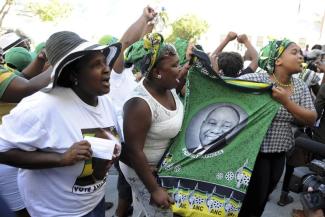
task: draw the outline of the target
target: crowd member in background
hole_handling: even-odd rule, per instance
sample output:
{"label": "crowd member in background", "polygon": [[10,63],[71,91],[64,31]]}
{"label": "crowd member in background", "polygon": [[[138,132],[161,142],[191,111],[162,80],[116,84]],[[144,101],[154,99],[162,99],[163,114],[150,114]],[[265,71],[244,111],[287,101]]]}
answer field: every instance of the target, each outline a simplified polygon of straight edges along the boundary
{"label": "crowd member in background", "polygon": [[[25,99],[7,116],[3,119],[3,123],[0,127],[0,163],[4,163],[21,168],[18,175],[18,185],[27,209],[31,216],[101,217],[105,216],[104,198],[107,172],[113,161],[100,158],[92,152],[91,145],[83,139],[85,135],[105,139],[105,143],[112,143],[116,146],[119,142],[118,135],[119,129],[113,108],[106,95],[109,91],[109,77],[110,71],[120,51],[120,43],[109,46],[101,46],[88,42],[72,32],[63,31],[55,33],[46,41],[46,50],[50,64],[53,68],[51,76],[53,82],[48,86],[47,93],[39,92]],[[43,193],[35,194],[35,191]],[[118,155],[117,149],[114,154]]]}
{"label": "crowd member in background", "polygon": [[[2,102],[11,102],[15,103],[20,101],[23,98],[34,93],[44,87],[49,83],[49,73],[40,73],[45,71],[48,67],[46,64],[47,60],[46,55],[43,49],[31,63],[26,66],[26,61],[15,57],[17,55],[11,55],[9,51],[9,60],[14,59],[15,64],[20,65],[20,68],[25,68],[20,71],[11,69],[0,64],[0,98]],[[15,48],[14,51],[20,50],[23,47],[19,47],[24,40],[15,33],[11,32],[4,35],[0,36],[0,44],[4,51],[4,56],[11,48]],[[26,58],[29,60],[29,57]]]}
{"label": "crowd member in background", "polygon": [[1,34],[0,41],[0,46],[4,51],[5,52],[11,48],[14,47],[22,47],[30,51],[30,46],[27,38],[26,37],[22,37],[18,35],[14,32],[8,32],[2,35]]}
{"label": "crowd member in background", "polygon": [[[325,105],[325,86],[324,82],[321,86],[316,98],[315,102],[315,106],[318,116],[318,120],[319,120],[314,128],[313,140],[314,139],[317,141],[325,144],[325,117],[324,113]],[[317,66],[320,71],[325,73],[325,62],[323,63],[318,63]]]}
{"label": "crowd member in background", "polygon": [[32,57],[28,50],[22,47],[16,47],[9,49],[6,53],[5,58],[5,62],[7,66],[15,70],[17,70],[21,72],[32,62]]}
{"label": "crowd member in background", "polygon": [[[24,47],[14,47],[7,50],[6,54],[7,64],[12,67],[21,70],[18,71],[6,66],[0,66],[0,123],[3,116],[9,113],[10,110],[23,98],[34,93],[47,85],[50,80],[50,72],[40,73],[45,69],[46,57],[44,52],[40,53],[31,64],[27,63],[32,60],[29,53]],[[0,165],[0,184],[1,188],[0,193],[5,199],[12,210],[15,211],[17,216],[24,217],[29,216],[19,192],[17,182],[17,175],[18,169],[16,168],[4,165]]]}
{"label": "crowd member in background", "polygon": [[[230,77],[237,77],[246,74],[255,72],[258,66],[257,62],[258,60],[258,53],[252,45],[245,34],[239,35],[234,32],[229,32],[226,37],[217,48],[211,55],[212,63],[214,70],[222,75]],[[234,40],[237,38],[237,42],[244,44],[247,49],[247,56],[250,56],[252,62],[244,70],[243,67],[244,62],[242,57],[239,53],[235,52],[223,52],[223,50],[229,42]]]}
{"label": "crowd member in background", "polygon": [[267,72],[261,73],[252,73],[241,76],[240,79],[244,79],[275,84],[272,90],[272,97],[281,104],[281,105],[263,141],[257,158],[247,192],[239,215],[240,217],[261,216],[264,210],[268,197],[276,186],[283,172],[285,161],[285,154],[294,144],[294,138],[292,130],[292,123],[297,121],[302,125],[307,125],[312,126],[316,119],[316,114],[312,100],[307,86],[301,80],[292,77],[293,74],[298,73],[302,70],[303,57],[301,54],[299,46],[290,40],[285,39],[283,40],[276,40],[270,41],[268,45],[263,48],[260,53],[259,66]]}
{"label": "crowd member in background", "polygon": [[308,43],[305,47],[305,50],[303,50],[303,56],[305,57],[309,51],[309,47]]}
{"label": "crowd member in background", "polygon": [[[310,90],[313,99],[315,99],[320,87],[320,84],[323,84],[325,81],[325,76],[322,75],[324,72],[320,70],[317,66],[320,63],[325,62],[325,52],[322,51],[314,48],[304,56],[305,62],[303,65],[304,66],[302,72],[298,74],[295,74],[294,76],[303,80],[306,84]],[[319,46],[313,46],[317,48]]]}
{"label": "crowd member in background", "polygon": [[322,45],[318,44],[316,44],[312,46],[311,50],[322,50]]}
{"label": "crowd member in background", "polygon": [[135,43],[129,49],[128,62],[142,57],[141,66],[144,77],[134,91],[131,98],[124,104],[124,120],[123,127],[125,143],[120,162],[120,167],[130,185],[146,216],[173,216],[170,207],[172,200],[166,191],[157,184],[155,173],[157,165],[169,144],[170,140],[178,134],[182,123],[183,115],[183,106],[174,89],[179,85],[179,77],[180,69],[178,56],[176,50],[172,45],[163,43],[163,37],[157,33],[153,33],[145,36],[143,40]]}
{"label": "crowd member in background", "polygon": [[[156,17],[156,13],[150,6],[145,7],[141,16],[128,28],[119,41],[122,45],[121,52],[116,61],[111,72],[110,79],[110,91],[108,95],[112,100],[117,116],[119,126],[123,127],[123,107],[124,103],[130,95],[137,84],[135,77],[132,72],[133,67],[128,68],[124,67],[124,53],[125,49],[135,42],[141,39],[143,35],[152,31],[154,25],[151,21]],[[117,162],[115,165],[119,173],[117,188],[118,188],[118,204],[116,214],[119,217],[123,217],[128,216],[128,214],[132,213],[132,209],[131,205],[132,201],[132,191],[130,186],[124,177],[122,172],[120,170]],[[118,41],[118,39],[114,37],[109,35],[105,35],[99,40],[99,44],[112,44]],[[135,206],[134,212],[139,212]],[[133,203],[137,203],[134,200]]]}

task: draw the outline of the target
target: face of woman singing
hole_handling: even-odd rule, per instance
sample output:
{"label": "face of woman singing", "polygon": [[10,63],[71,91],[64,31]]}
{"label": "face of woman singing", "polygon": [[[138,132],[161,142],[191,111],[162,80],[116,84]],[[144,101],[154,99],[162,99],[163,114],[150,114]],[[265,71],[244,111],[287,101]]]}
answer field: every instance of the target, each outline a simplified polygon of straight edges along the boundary
{"label": "face of woman singing", "polygon": [[284,68],[289,74],[293,74],[301,72],[303,69],[302,70],[303,57],[301,53],[301,49],[297,44],[293,43],[288,46],[280,57],[276,62],[277,66],[280,66]]}
{"label": "face of woman singing", "polygon": [[93,96],[98,96],[103,95],[108,93],[110,89],[110,85],[109,82],[111,69],[107,66],[106,58],[102,53],[98,51],[88,55],[84,57],[80,64],[79,68],[79,72],[76,73],[76,78],[78,82],[78,89],[86,95]]}

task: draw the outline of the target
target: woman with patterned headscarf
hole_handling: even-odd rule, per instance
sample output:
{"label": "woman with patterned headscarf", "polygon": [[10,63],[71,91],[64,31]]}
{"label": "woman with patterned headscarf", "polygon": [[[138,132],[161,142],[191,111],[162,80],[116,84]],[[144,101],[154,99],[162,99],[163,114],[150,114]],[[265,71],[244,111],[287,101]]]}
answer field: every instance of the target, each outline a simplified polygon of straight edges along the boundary
{"label": "woman with patterned headscarf", "polygon": [[261,49],[258,65],[267,72],[261,73],[254,73],[245,75],[240,77],[241,79],[252,80],[262,82],[273,83],[272,93],[272,97],[281,104],[277,114],[273,120],[262,143],[255,165],[249,186],[239,216],[243,217],[254,216],[261,216],[269,196],[276,186],[283,172],[285,160],[285,154],[294,144],[294,137],[291,129],[294,122],[298,122],[303,125],[313,125],[316,119],[316,112],[308,89],[302,80],[296,79],[292,75],[298,73],[302,70],[303,57],[299,46],[295,43],[287,39],[270,41],[268,45]]}
{"label": "woman with patterned headscarf", "polygon": [[125,142],[120,163],[120,167],[123,173],[130,185],[146,216],[173,216],[170,207],[172,200],[166,191],[157,183],[155,173],[157,165],[166,150],[171,139],[177,135],[181,127],[183,116],[183,106],[174,89],[179,85],[179,74],[181,69],[179,66],[179,59],[176,50],[172,45],[164,43],[162,35],[155,33],[145,35],[144,39],[132,45],[126,53],[126,63],[132,64],[140,68],[144,77],[134,91],[131,97],[124,105],[124,122],[123,127]]}

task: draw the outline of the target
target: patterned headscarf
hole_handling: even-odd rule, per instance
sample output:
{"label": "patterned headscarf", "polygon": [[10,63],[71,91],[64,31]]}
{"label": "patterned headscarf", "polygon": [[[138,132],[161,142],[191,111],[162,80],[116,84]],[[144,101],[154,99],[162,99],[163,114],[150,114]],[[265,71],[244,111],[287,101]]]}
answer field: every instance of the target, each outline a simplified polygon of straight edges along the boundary
{"label": "patterned headscarf", "polygon": [[136,70],[140,70],[141,72],[146,74],[150,72],[157,61],[159,56],[159,53],[161,49],[165,44],[162,42],[164,41],[163,36],[158,33],[150,33],[144,36],[143,40],[138,41],[131,45],[126,51],[124,60],[126,65],[134,64],[136,69]]}
{"label": "patterned headscarf", "polygon": [[293,42],[288,39],[285,39],[281,40],[273,40],[269,42],[269,44],[262,48],[260,52],[259,57],[258,63],[259,67],[266,71],[270,74],[274,73],[275,65],[276,60],[281,56],[286,48]]}

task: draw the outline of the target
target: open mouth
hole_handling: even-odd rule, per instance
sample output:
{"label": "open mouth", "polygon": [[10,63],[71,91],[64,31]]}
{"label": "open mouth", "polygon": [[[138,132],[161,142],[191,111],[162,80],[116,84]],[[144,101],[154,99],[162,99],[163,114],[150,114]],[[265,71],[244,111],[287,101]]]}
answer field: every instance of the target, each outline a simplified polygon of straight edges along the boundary
{"label": "open mouth", "polygon": [[109,82],[110,78],[108,76],[106,79],[105,77],[102,81],[103,84],[107,86],[111,85],[110,84]]}

